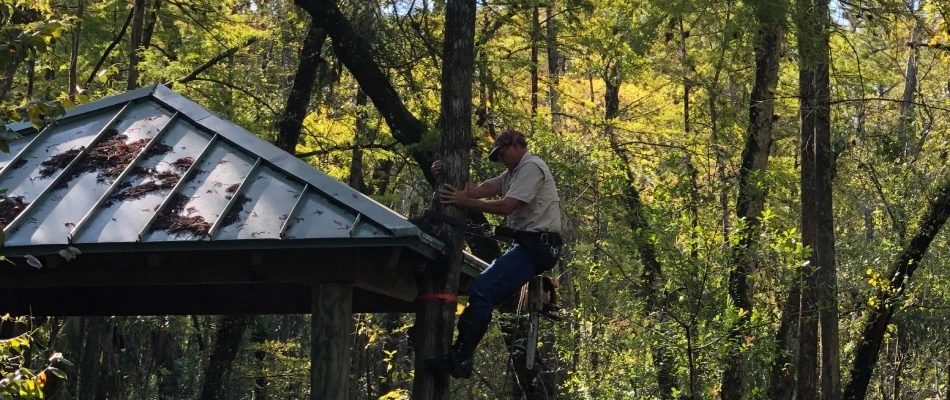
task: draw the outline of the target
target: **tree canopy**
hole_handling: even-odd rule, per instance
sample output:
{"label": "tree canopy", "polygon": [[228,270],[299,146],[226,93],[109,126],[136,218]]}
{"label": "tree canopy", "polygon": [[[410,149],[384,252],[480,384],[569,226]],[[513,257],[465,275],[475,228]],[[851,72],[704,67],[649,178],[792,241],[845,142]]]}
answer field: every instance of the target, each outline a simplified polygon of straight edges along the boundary
{"label": "tree canopy", "polygon": [[[462,0],[298,1],[198,0],[0,0],[0,124],[29,120],[38,129],[75,105],[156,83],[166,85],[410,218],[417,216],[433,201],[431,163],[439,154],[452,156],[452,179],[485,180],[502,170],[487,160],[492,135],[512,127],[526,133],[531,151],[547,161],[560,191],[568,254],[555,269],[565,321],[542,323],[536,370],[524,369],[525,321],[518,313],[503,312],[479,349],[476,379],[451,382],[443,398],[614,399],[703,398],[950,399],[950,248],[944,227],[950,202],[950,39],[947,3],[932,0],[780,1],[477,0],[470,69],[460,64],[443,48],[459,41],[458,23],[445,24]],[[46,398],[301,398],[309,391],[307,315],[38,318],[28,330],[20,323],[0,345],[0,396],[31,381],[45,389]],[[412,397],[417,342],[411,340],[412,315],[354,314],[349,398],[396,399]],[[468,250],[488,260],[499,252],[497,244],[467,241]],[[472,111],[446,112],[453,101],[471,104]],[[219,345],[234,350],[230,360],[214,356]],[[6,129],[0,132],[0,152],[14,136]],[[10,201],[0,183],[0,208]],[[498,224],[499,216],[468,216]]]}

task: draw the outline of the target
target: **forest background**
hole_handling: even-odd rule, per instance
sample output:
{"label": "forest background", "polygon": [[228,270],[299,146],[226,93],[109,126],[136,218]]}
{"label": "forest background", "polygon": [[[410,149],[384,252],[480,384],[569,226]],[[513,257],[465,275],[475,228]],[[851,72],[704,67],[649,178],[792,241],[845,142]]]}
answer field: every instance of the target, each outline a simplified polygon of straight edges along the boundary
{"label": "forest background", "polygon": [[[560,189],[569,252],[556,270],[566,322],[542,324],[539,370],[524,370],[523,319],[513,314],[497,320],[477,356],[476,379],[451,382],[451,398],[548,398],[950,399],[950,265],[946,262],[950,241],[941,228],[950,212],[950,174],[946,167],[950,141],[950,28],[946,20],[950,4],[933,0],[776,1],[478,0],[475,4],[472,181],[500,172],[484,159],[492,134],[511,126],[528,134],[531,151],[548,161]],[[433,195],[428,167],[438,138],[443,38],[456,27],[443,25],[446,3],[436,0],[380,0],[216,1],[208,0],[0,1],[0,95],[4,123],[27,119],[41,125],[71,106],[158,82],[166,85],[407,216],[419,215]],[[24,336],[0,342],[0,394],[45,393],[47,398],[276,399],[305,397],[308,389],[309,317],[304,315],[39,318]],[[413,352],[407,333],[414,320],[409,314],[354,314],[350,399],[412,398]],[[494,253],[471,248],[488,260]]]}

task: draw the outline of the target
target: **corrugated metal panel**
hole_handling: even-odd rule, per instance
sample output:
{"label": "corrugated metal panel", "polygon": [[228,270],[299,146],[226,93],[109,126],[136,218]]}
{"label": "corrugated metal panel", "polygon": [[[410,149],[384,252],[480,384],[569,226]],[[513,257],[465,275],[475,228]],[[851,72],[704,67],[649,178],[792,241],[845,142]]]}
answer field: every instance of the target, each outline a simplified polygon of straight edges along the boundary
{"label": "corrugated metal panel", "polygon": [[333,239],[337,245],[360,246],[359,239],[411,239],[416,245],[439,247],[403,217],[283,151],[162,86],[155,86],[77,107],[57,123],[36,134],[26,125],[15,125],[24,136],[10,143],[11,154],[0,153],[0,189],[7,189],[6,198],[0,199],[0,224],[6,235],[5,253],[32,246],[125,244],[194,241],[222,242],[245,241],[266,242],[269,247],[298,240]]}

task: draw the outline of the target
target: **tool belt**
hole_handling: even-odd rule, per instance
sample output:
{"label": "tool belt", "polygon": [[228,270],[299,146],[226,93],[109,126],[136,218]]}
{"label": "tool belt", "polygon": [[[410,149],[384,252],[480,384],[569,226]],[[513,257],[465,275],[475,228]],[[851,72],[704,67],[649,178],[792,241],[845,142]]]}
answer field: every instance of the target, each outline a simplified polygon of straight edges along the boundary
{"label": "tool belt", "polygon": [[522,246],[534,263],[536,275],[549,270],[556,265],[561,255],[563,243],[562,237],[558,233],[548,232],[537,232],[518,230],[507,227],[500,226],[492,228],[489,224],[475,224],[470,220],[453,217],[426,209],[423,214],[424,218],[438,221],[464,229],[470,235],[483,237],[507,243],[514,242]]}
{"label": "tool belt", "polygon": [[536,232],[516,230],[506,227],[495,227],[495,234],[499,236],[505,236],[513,238],[515,242],[522,246],[534,262],[535,266],[535,273],[540,274],[553,268],[557,263],[561,256],[563,241],[561,237],[558,233],[548,232]]}
{"label": "tool belt", "polygon": [[499,226],[494,229],[495,235],[510,237],[521,244],[530,243],[538,243],[553,246],[560,246],[564,244],[561,237],[558,233],[548,232],[537,232],[517,230],[511,228]]}

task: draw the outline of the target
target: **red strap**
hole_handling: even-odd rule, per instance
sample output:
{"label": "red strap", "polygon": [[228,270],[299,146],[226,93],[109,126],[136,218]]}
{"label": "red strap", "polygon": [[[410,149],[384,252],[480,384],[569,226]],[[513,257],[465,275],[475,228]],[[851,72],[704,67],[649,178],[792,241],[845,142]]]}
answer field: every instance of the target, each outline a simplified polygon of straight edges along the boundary
{"label": "red strap", "polygon": [[420,294],[418,297],[419,300],[435,300],[439,299],[444,300],[450,302],[458,302],[458,297],[454,295],[445,293],[431,293],[427,294]]}

